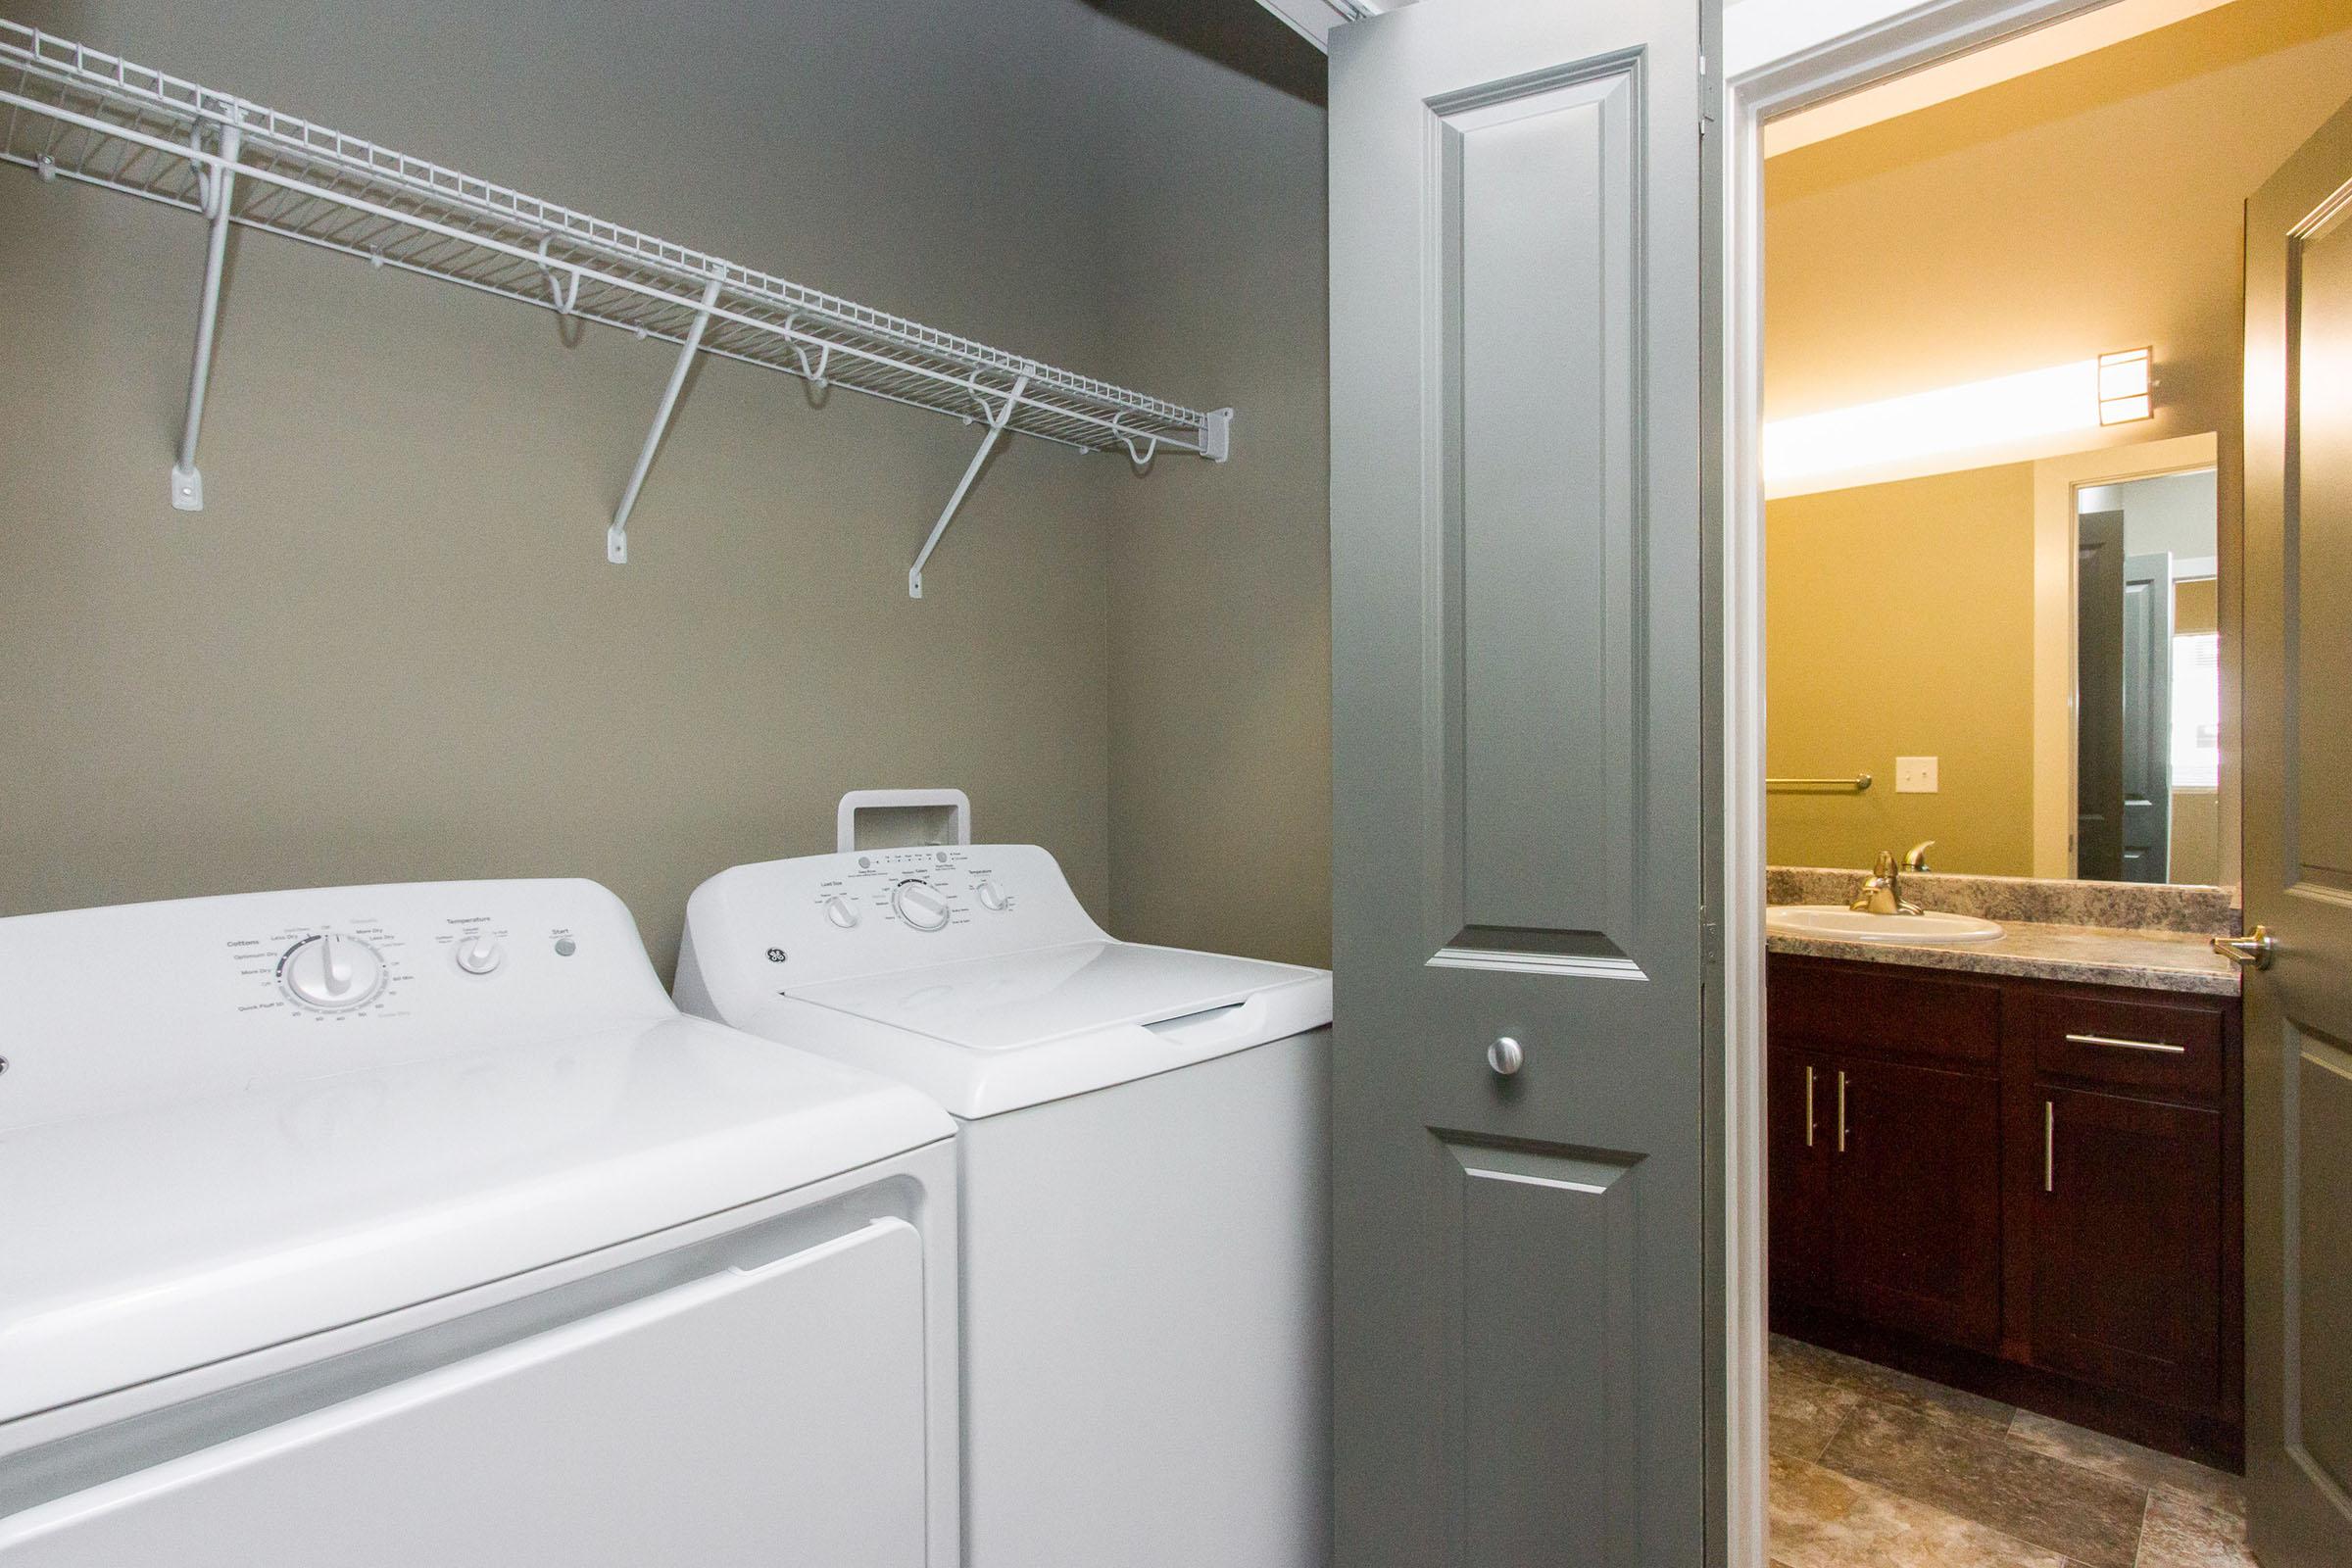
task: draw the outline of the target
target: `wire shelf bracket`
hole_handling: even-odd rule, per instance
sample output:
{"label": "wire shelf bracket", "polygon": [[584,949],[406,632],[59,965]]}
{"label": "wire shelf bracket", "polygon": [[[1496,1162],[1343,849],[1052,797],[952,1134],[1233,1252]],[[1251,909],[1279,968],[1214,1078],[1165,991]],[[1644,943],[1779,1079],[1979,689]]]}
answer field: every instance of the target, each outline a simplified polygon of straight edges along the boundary
{"label": "wire shelf bracket", "polygon": [[[953,492],[908,571],[908,596],[913,599],[923,598],[922,571],[1004,431],[1031,378],[1034,367],[1024,367],[1001,404],[989,414],[986,432],[978,449]],[[972,395],[986,412],[989,406],[976,386]]]}
{"label": "wire shelf bracket", "polygon": [[627,563],[627,524],[697,353],[700,348],[724,279],[714,275],[704,289],[700,307],[687,333],[635,466],[607,535],[607,560],[615,564]]}
{"label": "wire shelf bracket", "polygon": [[1010,432],[1087,452],[1121,451],[1141,469],[1165,451],[1228,460],[1233,410],[1201,412],[973,341],[497,185],[0,18],[0,160],[35,171],[42,177],[116,190],[202,216],[209,226],[187,412],[172,471],[172,505],[201,511],[204,485],[196,462],[230,226],[263,230],[390,269],[442,280],[676,347],[680,354],[607,533],[608,561],[627,561],[627,528],[696,354],[710,355],[988,425],[981,448],[923,545],[909,576],[909,593],[920,597],[922,569],[1001,437]]}
{"label": "wire shelf bracket", "polygon": [[198,206],[208,220],[208,238],[189,388],[181,438],[170,478],[170,500],[174,509],[194,512],[203,510],[202,478],[196,460],[225,262],[225,249],[233,205],[236,165],[241,142],[241,128],[232,122],[219,132],[219,164],[198,166]]}

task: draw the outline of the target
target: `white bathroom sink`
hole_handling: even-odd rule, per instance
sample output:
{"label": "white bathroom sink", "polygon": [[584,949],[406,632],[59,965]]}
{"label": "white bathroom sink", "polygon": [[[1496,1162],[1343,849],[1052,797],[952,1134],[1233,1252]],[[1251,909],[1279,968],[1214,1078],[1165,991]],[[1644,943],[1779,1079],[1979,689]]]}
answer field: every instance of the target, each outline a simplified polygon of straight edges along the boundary
{"label": "white bathroom sink", "polygon": [[1907,944],[1959,944],[1990,941],[2003,935],[2000,924],[1973,916],[1944,912],[1887,915],[1856,911],[1840,906],[1781,906],[1767,908],[1767,931],[1773,934],[1835,940]]}

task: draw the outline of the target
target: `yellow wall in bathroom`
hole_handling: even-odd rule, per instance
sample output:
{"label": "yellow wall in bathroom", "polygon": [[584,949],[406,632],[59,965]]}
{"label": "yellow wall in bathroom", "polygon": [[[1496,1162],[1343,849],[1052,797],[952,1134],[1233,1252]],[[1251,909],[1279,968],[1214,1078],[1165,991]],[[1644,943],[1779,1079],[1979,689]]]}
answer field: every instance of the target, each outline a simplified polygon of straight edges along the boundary
{"label": "yellow wall in bathroom", "polygon": [[[2033,718],[2034,471],[2021,464],[1773,500],[1767,508],[1768,759],[1773,777],[1873,774],[1876,782],[1865,794],[1774,792],[1768,803],[1768,855],[1773,863],[1867,867],[1878,851],[1935,838],[1936,870],[2030,875],[2032,855]],[[1936,794],[1899,794],[1894,787],[1897,756],[1935,756],[1940,760]]]}

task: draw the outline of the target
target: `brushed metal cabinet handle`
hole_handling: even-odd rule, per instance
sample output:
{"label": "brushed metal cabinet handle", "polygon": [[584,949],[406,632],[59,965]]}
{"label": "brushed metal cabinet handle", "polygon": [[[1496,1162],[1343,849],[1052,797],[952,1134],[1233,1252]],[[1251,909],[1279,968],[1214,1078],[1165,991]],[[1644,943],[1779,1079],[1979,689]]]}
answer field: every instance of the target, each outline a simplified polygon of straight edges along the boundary
{"label": "brushed metal cabinet handle", "polygon": [[2043,1189],[2045,1193],[2054,1193],[2054,1128],[2055,1114],[2054,1102],[2045,1099],[2044,1109],[2044,1176]]}
{"label": "brushed metal cabinet handle", "polygon": [[1837,1152],[1840,1153],[1846,1152],[1847,1136],[1847,1086],[1848,1076],[1845,1070],[1839,1069],[1838,1077],[1837,1129]]}
{"label": "brushed metal cabinet handle", "polygon": [[1487,1060],[1493,1072],[1499,1076],[1509,1077],[1519,1072],[1524,1063],[1524,1050],[1515,1038],[1504,1036],[1496,1038],[1488,1049]]}
{"label": "brushed metal cabinet handle", "polygon": [[1816,1138],[1815,1089],[1816,1079],[1816,1068],[1808,1064],[1804,1069],[1805,1091],[1805,1148],[1815,1148]]}
{"label": "brushed metal cabinet handle", "polygon": [[2186,1048],[2178,1044],[2142,1041],[2090,1034],[2070,1033],[2065,1036],[2067,1042],[2080,1045],[2177,1055],[2185,1054]]}

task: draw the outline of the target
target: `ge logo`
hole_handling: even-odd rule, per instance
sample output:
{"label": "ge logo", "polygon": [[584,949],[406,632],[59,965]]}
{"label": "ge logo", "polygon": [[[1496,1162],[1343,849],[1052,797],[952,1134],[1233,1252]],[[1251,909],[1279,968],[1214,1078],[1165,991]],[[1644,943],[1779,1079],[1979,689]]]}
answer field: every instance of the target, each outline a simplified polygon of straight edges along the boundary
{"label": "ge logo", "polygon": [[786,962],[788,956],[784,949],[771,947],[766,952],[767,961],[780,964]]}

